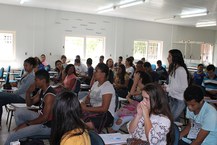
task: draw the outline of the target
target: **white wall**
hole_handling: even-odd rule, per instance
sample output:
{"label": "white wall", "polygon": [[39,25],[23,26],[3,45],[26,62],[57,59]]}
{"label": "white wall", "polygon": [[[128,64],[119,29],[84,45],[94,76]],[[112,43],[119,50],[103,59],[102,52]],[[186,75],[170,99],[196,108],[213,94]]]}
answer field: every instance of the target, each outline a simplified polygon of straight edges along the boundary
{"label": "white wall", "polygon": [[[18,68],[22,66],[23,60],[30,56],[39,56],[43,53],[47,55],[48,62],[53,66],[55,60],[59,59],[62,54],[64,54],[64,38],[66,35],[73,36],[82,36],[86,35],[93,36],[106,36],[106,44],[105,57],[107,58],[111,57],[117,61],[118,56],[123,55],[125,59],[128,56],[132,55],[133,43],[134,40],[160,40],[164,42],[163,57],[163,63],[167,62],[166,58],[168,51],[171,47],[172,42],[182,40],[189,40],[213,43],[217,42],[216,31],[201,29],[190,27],[176,26],[164,24],[142,21],[133,20],[113,17],[109,17],[97,15],[93,15],[78,13],[36,8],[18,7],[16,6],[0,5],[0,30],[10,30],[16,31],[16,59],[12,62],[0,62],[0,66],[7,63],[12,65],[12,68],[18,64]],[[26,51],[28,55],[24,55]],[[215,56],[213,60],[217,59]]]}

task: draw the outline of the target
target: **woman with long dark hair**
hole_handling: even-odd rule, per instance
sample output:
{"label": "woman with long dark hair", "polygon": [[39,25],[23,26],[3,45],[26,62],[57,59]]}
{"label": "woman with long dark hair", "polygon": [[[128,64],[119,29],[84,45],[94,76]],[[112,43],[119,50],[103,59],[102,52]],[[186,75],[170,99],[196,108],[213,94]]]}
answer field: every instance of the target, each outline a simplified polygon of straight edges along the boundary
{"label": "woman with long dark hair", "polygon": [[185,89],[188,87],[189,78],[189,72],[188,72],[186,64],[185,65],[184,60],[181,51],[176,49],[173,49],[169,51],[168,59],[169,65],[169,81],[168,85],[165,85],[165,88],[168,93],[169,97],[169,102],[170,108],[174,118],[174,120],[178,119],[180,115],[183,111],[186,106],[184,101],[184,97],[183,97]]}
{"label": "woman with long dark hair", "polygon": [[128,92],[128,90],[129,76],[126,72],[126,69],[124,65],[122,64],[120,64],[117,69],[117,71],[116,76],[115,76],[113,85],[115,89],[117,95],[123,98],[125,98],[127,96]]}
{"label": "woman with long dark hair", "polygon": [[81,119],[82,112],[81,109],[80,103],[75,94],[71,92],[64,92],[59,95],[59,96],[54,106],[53,111],[53,119],[51,131],[51,144],[54,145],[67,145],[71,144],[76,145],[90,145],[90,138],[85,124]]}
{"label": "woman with long dark hair", "polygon": [[62,62],[60,60],[56,60],[58,61],[55,61],[55,70],[58,74],[53,77],[55,78],[51,79],[56,83],[61,83],[64,79],[65,75],[64,72],[64,68]]}
{"label": "woman with long dark hair", "polygon": [[137,109],[137,113],[132,121],[130,122],[129,127],[129,132],[132,136],[134,138],[143,139],[141,140],[148,141],[150,145],[172,145],[174,140],[173,129],[173,119],[166,96],[163,89],[158,84],[154,83],[150,83],[146,85],[145,85],[144,89],[142,92],[143,100],[138,104]]}

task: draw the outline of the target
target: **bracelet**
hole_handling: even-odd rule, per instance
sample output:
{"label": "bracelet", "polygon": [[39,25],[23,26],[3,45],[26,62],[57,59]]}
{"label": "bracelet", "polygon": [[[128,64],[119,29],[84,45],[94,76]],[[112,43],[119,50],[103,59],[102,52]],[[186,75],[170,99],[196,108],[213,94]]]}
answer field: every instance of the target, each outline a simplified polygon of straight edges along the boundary
{"label": "bracelet", "polygon": [[27,121],[24,123],[28,126],[30,126],[30,125],[29,121]]}

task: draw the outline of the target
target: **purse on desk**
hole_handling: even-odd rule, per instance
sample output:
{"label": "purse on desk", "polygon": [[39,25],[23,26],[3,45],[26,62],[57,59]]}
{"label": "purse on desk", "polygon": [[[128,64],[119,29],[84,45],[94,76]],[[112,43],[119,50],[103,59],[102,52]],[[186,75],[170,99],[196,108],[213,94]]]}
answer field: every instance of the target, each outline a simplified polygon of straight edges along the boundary
{"label": "purse on desk", "polygon": [[127,141],[127,145],[148,145],[150,144],[146,141],[140,140],[142,139],[132,138],[128,138]]}

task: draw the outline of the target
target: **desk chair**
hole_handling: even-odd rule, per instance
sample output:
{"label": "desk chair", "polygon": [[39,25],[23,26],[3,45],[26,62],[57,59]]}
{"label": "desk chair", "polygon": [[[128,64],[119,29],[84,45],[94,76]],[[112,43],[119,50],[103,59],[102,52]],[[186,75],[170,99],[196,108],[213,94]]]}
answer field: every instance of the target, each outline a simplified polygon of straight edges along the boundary
{"label": "desk chair", "polygon": [[3,79],[4,74],[4,70],[3,66],[0,70],[0,79]]}
{"label": "desk chair", "polygon": [[105,145],[104,141],[103,140],[97,133],[91,130],[90,129],[89,134],[91,142],[91,145]]}
{"label": "desk chair", "polygon": [[12,118],[14,115],[15,107],[9,104],[8,104],[4,106],[6,107],[5,108],[8,113],[7,116],[6,125],[8,125],[8,133],[10,130]]}

